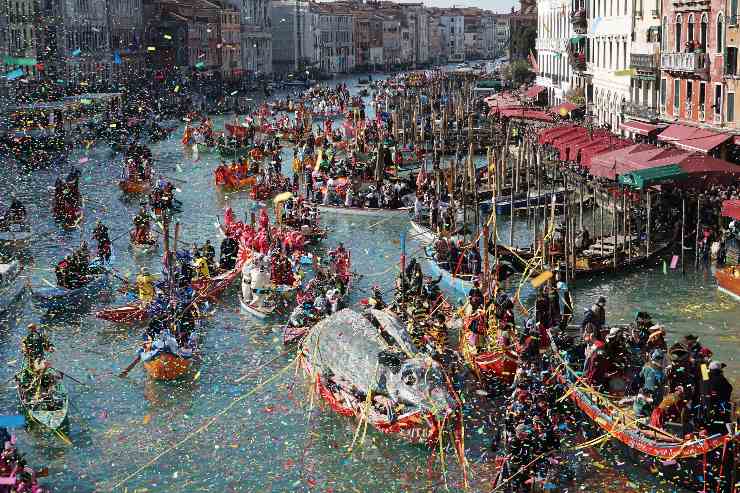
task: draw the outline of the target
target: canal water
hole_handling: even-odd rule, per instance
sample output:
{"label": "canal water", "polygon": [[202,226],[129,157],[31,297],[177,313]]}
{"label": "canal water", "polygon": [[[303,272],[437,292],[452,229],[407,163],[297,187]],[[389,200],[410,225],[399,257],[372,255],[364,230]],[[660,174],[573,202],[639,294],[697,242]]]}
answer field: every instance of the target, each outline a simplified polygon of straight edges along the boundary
{"label": "canal water", "polygon": [[[140,340],[140,329],[120,327],[95,319],[94,311],[127,300],[113,289],[69,310],[64,316],[51,318],[33,308],[27,298],[0,328],[0,378],[3,383],[0,404],[3,414],[19,411],[12,377],[22,361],[18,346],[29,322],[43,322],[57,349],[50,357],[53,365],[83,383],[67,382],[71,395],[69,445],[53,435],[35,430],[17,430],[19,445],[31,465],[50,467],[46,484],[57,492],[128,491],[194,492],[383,492],[462,491],[462,470],[450,449],[430,466],[428,451],[369,430],[350,448],[357,430],[355,423],[322,408],[311,396],[302,374],[296,372],[293,351],[284,352],[278,325],[262,323],[240,313],[235,289],[227,292],[206,324],[203,359],[185,379],[172,383],[151,382],[139,366],[123,380],[116,375],[131,362]],[[159,258],[131,256],[126,235],[139,204],[122,196],[117,186],[122,158],[112,158],[103,146],[76,151],[68,157],[82,172],[81,191],[85,201],[85,220],[81,230],[63,231],[51,219],[51,188],[59,170],[38,170],[27,176],[10,163],[3,163],[0,192],[4,205],[11,193],[25,202],[36,238],[26,253],[33,260],[28,272],[30,285],[42,286],[55,280],[50,266],[90,236],[95,220],[102,220],[111,230],[119,271],[132,278],[142,265],[160,272]],[[657,265],[624,275],[593,278],[577,283],[573,290],[579,311],[603,294],[607,299],[607,320],[609,324],[630,322],[639,308],[668,327],[671,340],[692,332],[728,365],[727,372],[736,383],[740,368],[736,355],[740,324],[740,306],[718,292],[710,271],[679,272]],[[185,212],[179,216],[182,240],[189,242],[220,241],[214,224],[228,204],[241,216],[260,207],[243,193],[219,195],[213,187],[212,171],[219,159],[216,154],[186,155],[181,148],[181,128],[165,141],[151,147],[160,173],[175,180]],[[376,284],[384,288],[392,286],[400,253],[400,236],[410,226],[405,218],[384,219],[326,215],[321,219],[331,232],[324,244],[331,247],[341,241],[352,251],[353,267],[361,276],[351,297],[355,304]],[[579,491],[675,491],[641,469],[614,461],[609,448],[573,457],[580,466]],[[466,406],[466,448],[471,492],[490,492],[494,473],[490,443],[492,427],[487,411],[474,410],[471,395]],[[515,238],[523,243],[529,239],[526,224],[515,227]],[[407,254],[419,256],[419,245],[408,240]],[[508,219],[500,217],[501,237],[508,237]],[[223,128],[223,118],[215,119],[216,128]]]}

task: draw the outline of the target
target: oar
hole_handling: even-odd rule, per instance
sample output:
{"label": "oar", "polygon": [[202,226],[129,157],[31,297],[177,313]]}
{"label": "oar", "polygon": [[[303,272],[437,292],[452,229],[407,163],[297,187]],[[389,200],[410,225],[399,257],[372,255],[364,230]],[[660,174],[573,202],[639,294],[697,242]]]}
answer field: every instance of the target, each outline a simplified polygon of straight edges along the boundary
{"label": "oar", "polygon": [[130,229],[130,230],[125,231],[113,239],[109,241],[112,243],[118,240],[123,237],[127,234],[129,234],[134,231],[134,229]]}
{"label": "oar", "polygon": [[122,378],[126,377],[127,375],[140,361],[141,360],[140,355],[137,355],[130,365],[126,367],[118,376]]}
{"label": "oar", "polygon": [[89,388],[89,385],[85,383],[58,369],[56,369],[62,376],[68,378],[74,382],[84,386],[88,386]]}

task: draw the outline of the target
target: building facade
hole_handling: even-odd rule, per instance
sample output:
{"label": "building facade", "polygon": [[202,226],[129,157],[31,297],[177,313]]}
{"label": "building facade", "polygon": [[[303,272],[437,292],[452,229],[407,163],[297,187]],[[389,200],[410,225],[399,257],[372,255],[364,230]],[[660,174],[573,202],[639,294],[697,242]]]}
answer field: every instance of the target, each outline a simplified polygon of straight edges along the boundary
{"label": "building facade", "polygon": [[114,82],[127,83],[133,77],[138,77],[145,67],[143,39],[144,35],[143,9],[142,0],[110,0],[108,4],[109,10],[110,48],[112,52],[111,76]]}
{"label": "building facade", "polygon": [[341,10],[335,10],[331,4],[311,4],[311,14],[312,30],[314,38],[314,61],[318,70],[323,74],[346,73],[353,71],[355,67],[353,48],[353,20],[351,14]]}
{"label": "building facade", "polygon": [[[273,66],[271,0],[241,0],[239,7],[241,14],[240,24],[241,34],[241,67],[250,75],[270,74]],[[300,20],[300,16],[296,15],[296,23]]]}
{"label": "building facade", "polygon": [[461,13],[457,13],[453,11],[448,11],[439,16],[439,22],[441,29],[441,38],[442,58],[448,62],[463,62],[465,59],[465,17]]}
{"label": "building facade", "polygon": [[313,34],[310,29],[311,21],[308,2],[297,0],[274,0],[271,4],[271,38],[273,71],[280,73],[302,73],[309,68],[314,59],[313,53],[314,43]]}
{"label": "building facade", "polygon": [[571,88],[571,84],[573,73],[572,64],[569,56],[571,52],[570,45],[574,34],[570,20],[571,10],[570,4],[552,0],[540,0],[537,5],[538,19],[538,37],[536,42],[538,73],[536,84],[545,88],[547,92],[547,101],[553,105],[563,102]]}
{"label": "building facade", "polygon": [[623,106],[630,101],[631,80],[630,59],[633,24],[633,0],[611,0],[604,2],[597,0],[588,0],[587,12],[588,18],[588,50],[589,56],[588,67],[592,85],[588,91],[592,105],[591,110],[596,123],[607,126],[614,132],[619,132],[623,120],[622,111]]}
{"label": "building facade", "polygon": [[699,8],[674,0],[665,0],[663,4],[660,66],[661,72],[661,95],[660,106],[662,119],[676,122],[683,122],[720,128],[724,125],[723,109],[726,97],[724,73],[725,27],[725,4],[723,0],[712,0],[698,3]]}
{"label": "building facade", "polygon": [[41,44],[39,37],[41,33],[37,21],[39,13],[36,2],[32,0],[8,0],[3,5],[6,10],[0,14],[4,17],[5,27],[0,37],[5,39],[3,51],[10,57],[3,60],[3,70],[8,72],[20,69],[24,73],[23,79],[38,79],[40,74],[36,63],[29,63],[38,58],[39,54],[38,48]]}
{"label": "building facade", "polygon": [[[653,124],[658,122],[659,114],[660,82],[659,71],[660,63],[661,11],[660,0],[654,0],[648,3],[644,0],[639,0],[635,6],[633,26],[633,32],[630,53],[631,84],[629,100],[624,103],[622,110],[625,119],[640,121]],[[627,134],[632,135],[628,127],[623,127]]]}
{"label": "building facade", "polygon": [[230,6],[224,6],[219,13],[219,19],[220,41],[216,48],[220,48],[221,68],[222,77],[227,80],[231,80],[239,78],[243,76],[241,49],[241,17],[240,10]]}
{"label": "building facade", "polygon": [[[723,126],[729,130],[736,132],[740,131],[740,125],[738,125],[738,116],[740,109],[740,69],[737,67],[740,62],[738,58],[740,47],[740,27],[738,24],[738,16],[740,13],[737,0],[728,0],[725,6],[725,12],[727,17],[726,34],[726,49],[724,63],[724,77],[726,88],[726,92],[724,100],[724,111]],[[738,149],[733,149],[736,154]]]}
{"label": "building facade", "polygon": [[382,40],[384,65],[387,69],[401,64],[401,24],[400,20],[391,15],[385,14],[383,21]]}

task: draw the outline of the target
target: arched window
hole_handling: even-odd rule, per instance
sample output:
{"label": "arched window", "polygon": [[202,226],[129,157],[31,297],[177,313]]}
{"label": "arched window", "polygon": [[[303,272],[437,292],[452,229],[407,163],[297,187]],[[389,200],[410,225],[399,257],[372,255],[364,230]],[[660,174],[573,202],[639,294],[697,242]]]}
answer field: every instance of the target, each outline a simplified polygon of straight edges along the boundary
{"label": "arched window", "polygon": [[663,51],[667,51],[667,27],[668,21],[667,17],[664,17],[663,20],[662,24],[661,41],[661,50]]}
{"label": "arched window", "polygon": [[702,51],[703,49],[705,53],[707,49],[707,30],[708,18],[706,13],[702,15],[700,29],[700,44]]}
{"label": "arched window", "polygon": [[675,25],[675,52],[681,52],[682,26],[682,18],[680,14],[676,16]]}
{"label": "arched window", "polygon": [[716,49],[717,53],[723,53],[724,33],[724,17],[722,13],[720,13],[717,19],[716,42]]}
{"label": "arched window", "polygon": [[688,19],[687,32],[687,41],[690,45],[694,40],[694,16],[695,15],[691,14]]}

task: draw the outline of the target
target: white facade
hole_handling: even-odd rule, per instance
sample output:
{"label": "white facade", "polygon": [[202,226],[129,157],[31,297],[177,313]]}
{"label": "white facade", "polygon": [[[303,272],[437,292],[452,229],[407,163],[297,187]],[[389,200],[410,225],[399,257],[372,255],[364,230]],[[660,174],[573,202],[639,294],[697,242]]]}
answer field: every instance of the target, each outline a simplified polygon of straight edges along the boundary
{"label": "white facade", "polygon": [[633,29],[633,0],[610,0],[603,2],[599,0],[588,0],[588,69],[592,76],[593,90],[593,101],[592,113],[597,124],[609,126],[613,132],[619,133],[622,120],[622,109],[624,104],[630,102],[630,87],[631,83],[630,70],[631,37]]}
{"label": "white facade", "polygon": [[241,62],[243,69],[255,74],[266,74],[272,72],[272,21],[270,12],[271,0],[242,0],[238,7],[241,12]]}
{"label": "white facade", "polygon": [[570,2],[561,2],[553,0],[540,0],[537,4],[538,26],[536,45],[538,57],[538,75],[536,79],[536,84],[545,87],[547,91],[549,104],[554,105],[564,102],[573,80],[573,72],[569,61],[568,48],[570,41],[574,34],[570,20],[571,6]]}
{"label": "white facade", "polygon": [[312,26],[311,31],[314,36],[314,61],[321,72],[328,74],[339,73],[347,73],[353,71],[355,67],[353,44],[353,19],[351,14],[337,13],[322,9],[320,3],[316,10],[311,12]]}

